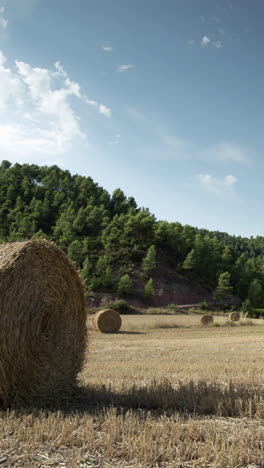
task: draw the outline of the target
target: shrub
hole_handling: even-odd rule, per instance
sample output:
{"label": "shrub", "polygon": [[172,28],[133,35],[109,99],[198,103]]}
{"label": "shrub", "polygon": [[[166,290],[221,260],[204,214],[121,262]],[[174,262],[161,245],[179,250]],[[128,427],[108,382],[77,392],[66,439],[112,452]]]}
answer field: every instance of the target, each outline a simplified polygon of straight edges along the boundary
{"label": "shrub", "polygon": [[208,302],[205,300],[199,303],[199,308],[203,310],[208,311],[208,306],[209,308]]}
{"label": "shrub", "polygon": [[247,317],[259,319],[257,318],[263,318],[264,314],[264,309],[262,308],[251,308],[250,312],[248,313]]}
{"label": "shrub", "polygon": [[166,310],[167,308],[168,310],[173,312],[177,312],[177,304],[169,304],[166,306]]}
{"label": "shrub", "polygon": [[117,290],[118,296],[127,296],[131,294],[133,289],[133,284],[128,274],[126,274],[120,278],[118,283]]}
{"label": "shrub", "polygon": [[128,314],[133,312],[132,309],[126,301],[122,300],[117,300],[113,302],[108,304],[107,303],[107,308],[115,310],[121,314]]}
{"label": "shrub", "polygon": [[189,309],[190,314],[191,313],[198,314],[204,314],[204,310],[201,309],[196,307],[193,307]]}

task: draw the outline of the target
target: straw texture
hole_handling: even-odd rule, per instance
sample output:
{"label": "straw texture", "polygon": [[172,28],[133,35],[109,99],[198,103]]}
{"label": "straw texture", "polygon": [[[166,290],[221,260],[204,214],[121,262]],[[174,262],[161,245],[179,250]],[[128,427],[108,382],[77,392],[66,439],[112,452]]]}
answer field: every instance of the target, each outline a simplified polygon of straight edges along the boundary
{"label": "straw texture", "polygon": [[118,312],[114,310],[110,309],[106,309],[100,311],[96,313],[93,319],[93,324],[95,329],[103,333],[111,333],[118,332],[121,326],[122,321],[120,316]]}
{"label": "straw texture", "polygon": [[201,322],[203,325],[207,325],[213,323],[214,318],[213,317],[211,314],[204,314],[201,318]]}
{"label": "straw texture", "polygon": [[232,321],[239,321],[240,319],[240,313],[238,312],[234,312],[236,311],[232,312],[229,315],[229,319]]}
{"label": "straw texture", "polygon": [[73,384],[83,363],[86,341],[86,321],[84,292],[82,283],[73,265],[67,258],[63,252],[53,244],[44,240],[33,240],[25,242],[0,245],[0,401],[6,403],[21,399],[25,401],[37,398],[46,398],[53,397]]}

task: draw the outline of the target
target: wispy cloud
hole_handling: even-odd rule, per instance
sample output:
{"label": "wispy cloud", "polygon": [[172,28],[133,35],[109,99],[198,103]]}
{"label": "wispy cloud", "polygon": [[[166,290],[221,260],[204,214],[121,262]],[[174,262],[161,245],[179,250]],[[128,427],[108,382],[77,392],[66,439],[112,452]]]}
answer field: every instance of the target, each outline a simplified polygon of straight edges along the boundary
{"label": "wispy cloud", "polygon": [[202,47],[206,47],[211,46],[211,47],[219,49],[222,48],[223,45],[221,40],[213,40],[209,37],[204,35],[200,42],[200,44]]}
{"label": "wispy cloud", "polygon": [[111,109],[102,104],[99,104],[99,113],[109,118],[110,118],[112,114]]}
{"label": "wispy cloud", "polygon": [[224,161],[234,162],[239,163],[245,163],[249,161],[249,157],[246,151],[236,144],[228,142],[227,142],[216,145],[208,150],[208,153],[212,155],[215,160]]}
{"label": "wispy cloud", "polygon": [[118,145],[120,141],[121,135],[119,134],[115,134],[109,142],[110,145]]}
{"label": "wispy cloud", "polygon": [[101,114],[107,117],[111,117],[111,109],[88,98],[81,91],[80,85],[71,79],[60,63],[56,62],[53,69],[35,67],[22,61],[16,60],[14,70],[7,67],[5,55],[0,50],[0,108],[5,111],[0,114],[0,152],[18,155],[60,155],[66,152],[73,140],[78,139],[86,140],[86,136],[81,129],[79,116],[73,106],[75,99],[79,100],[93,107]]}
{"label": "wispy cloud", "polygon": [[6,29],[8,24],[8,20],[4,17],[4,13],[5,11],[4,7],[1,7],[0,10],[0,31],[2,28],[2,30]]}
{"label": "wispy cloud", "polygon": [[212,44],[212,46],[218,49],[222,48],[222,41],[218,40],[217,41],[213,41]]}
{"label": "wispy cloud", "polygon": [[207,36],[203,36],[202,41],[201,39],[200,43],[202,46],[207,46],[211,41],[211,39]]}
{"label": "wispy cloud", "polygon": [[111,46],[106,46],[102,45],[101,47],[103,51],[104,50],[106,52],[112,52],[113,51],[113,47]]}
{"label": "wispy cloud", "polygon": [[123,72],[128,70],[131,69],[135,68],[135,65],[131,64],[123,64],[125,65],[120,65],[117,70],[119,72]]}
{"label": "wispy cloud", "polygon": [[158,154],[160,158],[178,159],[202,161],[204,163],[217,164],[218,167],[224,163],[240,164],[244,164],[248,165],[253,156],[252,150],[245,148],[241,145],[227,140],[210,145],[199,145],[198,143],[187,138],[183,138],[169,128],[163,122],[157,121],[151,116],[135,108],[127,108],[127,116],[139,125],[140,130],[144,129],[143,136],[151,141],[154,148],[160,148]]}
{"label": "wispy cloud", "polygon": [[198,174],[197,179],[201,187],[202,187],[207,191],[216,195],[222,198],[227,194],[234,194],[234,186],[237,182],[237,178],[232,175],[228,175],[223,178],[219,178],[214,176],[210,174]]}
{"label": "wispy cloud", "polygon": [[94,100],[89,99],[86,95],[83,95],[82,97],[85,103],[94,108],[97,109],[98,112],[108,118],[109,118],[112,116],[112,112],[110,108]]}

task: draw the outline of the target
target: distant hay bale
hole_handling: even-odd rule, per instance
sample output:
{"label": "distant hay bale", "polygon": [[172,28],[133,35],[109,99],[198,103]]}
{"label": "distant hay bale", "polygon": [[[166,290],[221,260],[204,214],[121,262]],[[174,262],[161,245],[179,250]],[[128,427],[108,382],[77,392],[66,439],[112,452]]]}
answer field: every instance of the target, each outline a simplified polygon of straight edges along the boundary
{"label": "distant hay bale", "polygon": [[106,309],[100,311],[96,313],[93,319],[93,324],[95,329],[103,333],[114,333],[119,331],[122,322],[121,317],[118,312],[112,309]]}
{"label": "distant hay bale", "polygon": [[213,323],[214,317],[210,314],[205,314],[201,317],[201,321],[202,325],[209,325],[209,324]]}
{"label": "distant hay bale", "polygon": [[234,312],[236,311],[232,312],[229,315],[229,319],[232,321],[239,321],[240,319],[240,313],[238,312]]}
{"label": "distant hay bale", "polygon": [[53,397],[73,384],[83,364],[86,341],[86,320],[84,291],[82,282],[72,263],[68,260],[64,253],[52,243],[41,239],[17,243],[0,245],[0,401],[5,404],[17,400],[28,401]]}

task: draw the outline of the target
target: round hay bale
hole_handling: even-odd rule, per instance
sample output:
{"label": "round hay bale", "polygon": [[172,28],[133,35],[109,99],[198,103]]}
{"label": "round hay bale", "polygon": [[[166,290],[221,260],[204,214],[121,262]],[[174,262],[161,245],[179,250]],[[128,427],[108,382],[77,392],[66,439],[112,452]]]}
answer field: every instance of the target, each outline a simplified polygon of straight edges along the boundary
{"label": "round hay bale", "polygon": [[201,321],[202,325],[209,325],[209,324],[213,323],[214,317],[210,314],[205,314],[201,317]]}
{"label": "round hay bale", "polygon": [[86,342],[86,319],[84,291],[82,282],[73,265],[61,250],[52,243],[41,239],[17,243],[0,245],[0,399],[4,404],[17,400],[28,401],[53,397],[73,384],[83,364]]}
{"label": "round hay bale", "polygon": [[103,333],[114,333],[119,331],[121,326],[122,321],[121,318],[120,314],[116,311],[112,309],[106,309],[100,311],[96,313],[93,319],[94,328],[99,331]]}
{"label": "round hay bale", "polygon": [[238,312],[234,312],[236,311],[232,312],[229,315],[229,319],[232,321],[239,321],[240,319],[240,313]]}

